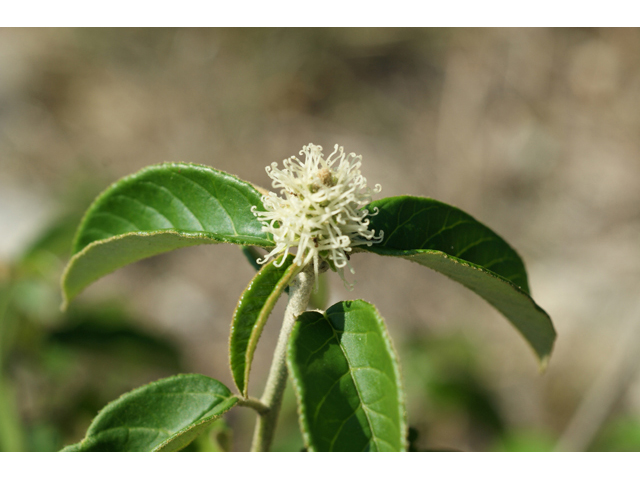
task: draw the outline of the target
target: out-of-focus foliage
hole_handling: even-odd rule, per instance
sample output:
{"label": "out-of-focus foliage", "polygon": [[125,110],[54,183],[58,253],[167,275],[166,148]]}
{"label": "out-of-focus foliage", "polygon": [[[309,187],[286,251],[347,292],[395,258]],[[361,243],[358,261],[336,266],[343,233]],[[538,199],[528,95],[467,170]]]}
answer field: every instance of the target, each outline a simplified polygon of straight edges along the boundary
{"label": "out-of-focus foliage", "polygon": [[174,344],[139,328],[118,302],[76,305],[63,315],[59,308],[61,300],[58,279],[64,262],[68,257],[74,232],[79,220],[79,215],[70,215],[53,222],[25,252],[18,262],[9,266],[10,273],[0,287],[0,451],[55,451],[77,439],[97,412],[109,401],[135,386],[182,370],[181,355]]}
{"label": "out-of-focus foliage", "polygon": [[494,448],[498,451],[517,452],[548,452],[553,451],[556,444],[556,440],[550,432],[514,428],[509,431],[496,443]]}
{"label": "out-of-focus foliage", "polygon": [[635,452],[640,451],[640,420],[636,417],[626,415],[622,415],[613,419],[606,425],[590,447],[590,451]]}
{"label": "out-of-focus foliage", "polygon": [[478,356],[473,347],[462,337],[437,338],[417,336],[400,347],[403,372],[403,377],[411,380],[405,381],[409,408],[409,418],[424,418],[422,423],[413,425],[416,437],[414,444],[418,450],[445,449],[452,448],[452,445],[446,445],[447,435],[442,435],[443,430],[452,429],[462,429],[465,437],[469,439],[470,445],[485,444],[501,437],[505,432],[505,421],[501,413],[495,397],[485,384],[478,367]]}

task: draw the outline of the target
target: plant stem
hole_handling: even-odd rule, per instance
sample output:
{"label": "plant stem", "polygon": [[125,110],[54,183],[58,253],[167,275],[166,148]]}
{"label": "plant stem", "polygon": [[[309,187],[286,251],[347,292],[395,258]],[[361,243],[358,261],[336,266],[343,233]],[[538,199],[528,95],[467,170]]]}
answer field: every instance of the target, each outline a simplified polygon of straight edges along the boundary
{"label": "plant stem", "polygon": [[237,405],[251,408],[255,410],[258,414],[263,415],[269,411],[269,407],[265,405],[259,400],[251,397],[245,398],[238,397],[238,401]]}
{"label": "plant stem", "polygon": [[273,439],[284,392],[288,376],[288,371],[286,360],[288,341],[297,317],[306,310],[314,284],[314,276],[313,269],[305,268],[294,279],[289,288],[289,301],[286,308],[283,322],[273,358],[271,367],[264,392],[260,401],[270,409],[258,417],[252,445],[252,451],[269,451]]}

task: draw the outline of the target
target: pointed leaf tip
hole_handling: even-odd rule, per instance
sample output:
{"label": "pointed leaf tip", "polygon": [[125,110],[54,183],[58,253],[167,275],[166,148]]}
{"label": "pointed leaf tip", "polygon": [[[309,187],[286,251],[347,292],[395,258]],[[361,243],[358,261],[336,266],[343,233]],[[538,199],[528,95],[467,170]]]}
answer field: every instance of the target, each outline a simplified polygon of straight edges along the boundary
{"label": "pointed leaf tip", "polygon": [[549,315],[530,297],[527,274],[523,261],[511,246],[491,230],[463,211],[432,199],[407,196],[385,198],[374,202],[365,208],[371,210],[378,209],[378,214],[371,217],[371,227],[377,231],[384,230],[385,234],[382,243],[360,249],[381,255],[403,258],[438,271],[475,292],[505,316],[521,334],[534,351],[540,363],[541,368],[545,368],[554,345],[556,333]]}

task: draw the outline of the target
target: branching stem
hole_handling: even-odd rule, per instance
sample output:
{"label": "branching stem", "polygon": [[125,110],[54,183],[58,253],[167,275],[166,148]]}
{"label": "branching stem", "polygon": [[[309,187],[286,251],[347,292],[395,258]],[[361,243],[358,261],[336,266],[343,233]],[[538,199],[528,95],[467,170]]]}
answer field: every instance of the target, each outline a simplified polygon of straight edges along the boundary
{"label": "branching stem", "polygon": [[270,411],[269,407],[261,402],[260,400],[252,397],[244,398],[238,397],[238,405],[251,408],[256,411],[260,415],[264,415]]}
{"label": "branching stem", "polygon": [[289,287],[289,301],[285,310],[284,319],[274,354],[271,367],[264,392],[260,402],[267,407],[268,411],[258,417],[252,445],[252,451],[269,451],[273,439],[284,392],[288,377],[288,372],[286,360],[288,341],[297,317],[306,310],[314,284],[314,274],[312,269],[305,267],[295,278]]}

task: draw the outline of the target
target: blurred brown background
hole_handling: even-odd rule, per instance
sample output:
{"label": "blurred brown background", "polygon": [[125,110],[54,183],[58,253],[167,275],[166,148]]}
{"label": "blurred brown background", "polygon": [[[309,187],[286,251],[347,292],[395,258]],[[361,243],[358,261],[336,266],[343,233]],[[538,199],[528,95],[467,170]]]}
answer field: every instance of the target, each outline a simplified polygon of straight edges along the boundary
{"label": "blurred brown background", "polygon": [[[24,251],[55,219],[72,211],[79,215],[108,183],[150,164],[180,161],[206,164],[269,188],[264,166],[296,154],[307,142],[323,145],[326,153],[337,143],[363,156],[363,173],[371,184],[382,183],[382,197],[403,194],[432,197],[463,209],[501,235],[521,254],[527,266],[534,299],[551,315],[559,335],[547,372],[540,376],[532,352],[504,318],[476,296],[443,276],[408,262],[362,254],[354,257],[356,288],[348,293],[336,275],[330,276],[331,302],[358,297],[374,303],[386,319],[401,361],[408,398],[409,423],[418,431],[418,448],[474,450],[554,449],[561,438],[577,449],[640,449],[640,383],[634,372],[640,343],[638,299],[640,264],[640,30],[617,29],[1,29],[0,36],[0,273],[7,280]],[[216,245],[181,250],[129,266],[92,285],[76,302],[81,306],[120,304],[134,328],[176,345],[180,366],[134,369],[118,364],[117,353],[87,360],[86,352],[68,358],[60,372],[34,346],[33,334],[17,334],[17,351],[4,363],[23,429],[21,444],[24,449],[56,449],[80,439],[96,408],[131,388],[177,371],[202,372],[232,386],[227,364],[228,328],[237,298],[254,273],[236,246]],[[70,320],[58,312],[57,280],[67,258],[71,243],[51,268],[48,283],[25,297],[22,314],[42,338],[67,326]],[[260,394],[282,310],[281,304],[266,329],[252,369],[252,395]],[[238,408],[228,416],[235,450],[247,450],[253,427],[253,412]],[[276,448],[301,448],[291,391]],[[95,383],[91,407],[69,411],[84,384]],[[579,435],[566,431],[579,405],[586,410]]]}

